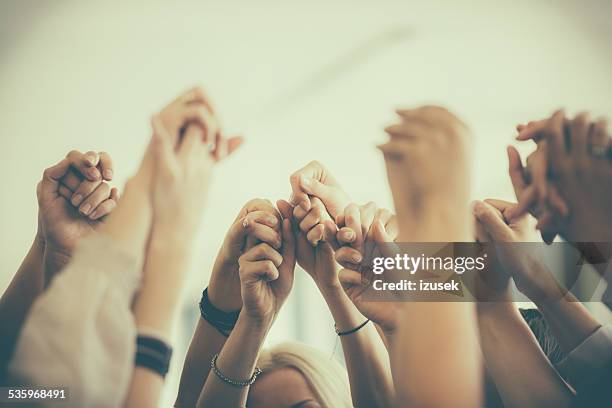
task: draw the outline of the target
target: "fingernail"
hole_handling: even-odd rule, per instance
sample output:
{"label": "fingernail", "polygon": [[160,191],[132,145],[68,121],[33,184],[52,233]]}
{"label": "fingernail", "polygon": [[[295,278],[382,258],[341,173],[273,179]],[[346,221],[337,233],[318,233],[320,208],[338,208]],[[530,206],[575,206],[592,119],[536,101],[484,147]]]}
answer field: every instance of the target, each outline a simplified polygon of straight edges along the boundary
{"label": "fingernail", "polygon": [[113,176],[113,171],[109,169],[105,169],[107,170],[104,170],[104,176],[106,180],[111,180]]}
{"label": "fingernail", "polygon": [[90,204],[88,203],[82,206],[81,211],[84,215],[88,215],[91,210],[92,209]]}
{"label": "fingernail", "polygon": [[71,201],[74,206],[78,206],[82,201],[83,200],[83,196],[80,194],[74,194]]}
{"label": "fingernail", "polygon": [[345,235],[346,239],[350,240],[354,239],[355,235],[353,231],[351,230],[349,230],[345,232]]}
{"label": "fingernail", "polygon": [[98,170],[95,168],[90,168],[92,169],[88,170],[88,175],[92,177],[93,178],[97,179],[99,176],[100,175]]}
{"label": "fingernail", "polygon": [[271,217],[270,216],[269,221],[272,225],[276,225],[278,221],[276,217]]}
{"label": "fingernail", "polygon": [[361,262],[362,258],[363,257],[359,254],[355,254],[352,256],[352,260],[357,263],[360,262]]}
{"label": "fingernail", "polygon": [[96,164],[95,159],[96,158],[91,155],[87,155],[87,160],[89,164],[93,166],[94,165]]}
{"label": "fingernail", "polygon": [[89,218],[93,220],[97,219],[98,217],[99,212],[100,211],[96,210],[89,215]]}

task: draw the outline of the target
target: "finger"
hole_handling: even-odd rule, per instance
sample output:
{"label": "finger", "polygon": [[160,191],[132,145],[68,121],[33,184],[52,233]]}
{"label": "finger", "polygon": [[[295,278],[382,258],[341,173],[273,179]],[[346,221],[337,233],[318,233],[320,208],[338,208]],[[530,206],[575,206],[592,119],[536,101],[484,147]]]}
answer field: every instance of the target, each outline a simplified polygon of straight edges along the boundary
{"label": "finger", "polygon": [[490,205],[497,210],[503,215],[506,220],[506,211],[516,206],[518,204],[511,202],[507,201],[498,199],[485,199],[484,202]]}
{"label": "finger", "polygon": [[101,183],[82,203],[79,207],[79,212],[85,216],[89,216],[95,208],[99,206],[102,202],[110,198],[110,186],[106,183]]}
{"label": "finger", "polygon": [[547,123],[545,130],[545,136],[548,141],[549,151],[549,156],[551,159],[551,163],[555,163],[555,159],[559,159],[566,156],[567,153],[565,140],[565,114],[563,110],[557,110]]}
{"label": "finger", "polygon": [[336,201],[339,193],[338,188],[326,185],[317,180],[313,178],[302,175],[300,178],[300,184],[301,190],[312,196],[316,197],[323,202],[331,202]]}
{"label": "finger", "polygon": [[[397,236],[398,230],[396,218],[394,214],[390,211],[383,208],[378,210],[372,223],[373,224],[378,221],[383,225],[388,235],[393,239]],[[372,233],[372,229],[371,225],[367,235],[369,239]]]}
{"label": "finger", "polygon": [[310,201],[308,196],[305,192],[301,191],[299,180],[295,181],[290,178],[290,183],[292,188],[292,192],[289,201],[293,206],[297,206],[301,207],[304,211],[308,211],[310,208]]}
{"label": "finger", "polygon": [[84,179],[75,169],[70,168],[65,175],[61,179],[61,184],[68,188],[72,192],[76,191],[81,183]]}
{"label": "finger", "polygon": [[88,152],[84,154],[76,150],[72,150],[66,157],[70,161],[70,166],[79,172],[83,177],[88,179],[91,181],[95,181],[101,178],[101,175],[99,171],[96,167],[99,161],[99,156],[94,152]]}
{"label": "finger", "polygon": [[537,191],[537,200],[541,203],[545,203],[547,192],[547,155],[546,151],[547,147],[547,140],[542,140],[536,151],[532,156],[531,169],[532,184]]}
{"label": "finger", "polygon": [[111,192],[110,198],[102,202],[98,207],[93,210],[89,216],[90,220],[97,220],[109,214],[116,208],[117,204],[117,200],[113,198],[113,193]]}
{"label": "finger", "polygon": [[178,165],[176,160],[176,156],[174,152],[173,141],[174,140],[168,133],[158,116],[153,116],[151,123],[153,131],[152,147],[156,163],[156,169],[157,175],[163,179],[171,179],[178,170]]}
{"label": "finger", "polygon": [[213,142],[218,129],[218,124],[216,119],[206,107],[199,105],[189,105],[184,108],[180,112],[182,123],[187,124],[193,123],[199,125],[203,132],[202,139],[205,142]]}
{"label": "finger", "polygon": [[352,228],[348,227],[344,227],[340,228],[337,234],[337,238],[339,242],[341,245],[345,245],[353,243],[356,239],[356,235]]}
{"label": "finger", "polygon": [[190,104],[203,104],[213,115],[215,112],[213,106],[210,101],[203,89],[199,85],[182,94],[178,99],[181,103]]}
{"label": "finger", "polygon": [[512,240],[513,234],[509,226],[506,224],[500,211],[488,204],[483,202],[477,201],[473,207],[473,211],[478,221],[482,224],[486,231],[494,241],[507,242]]}
{"label": "finger", "polygon": [[345,220],[346,226],[352,230],[355,234],[355,238],[351,245],[352,247],[356,249],[360,252],[363,252],[363,237],[359,207],[355,204],[349,204],[345,210]]}
{"label": "finger", "polygon": [[548,189],[547,202],[561,217],[565,217],[569,214],[569,210],[568,206],[565,201],[561,196],[557,188],[554,186]]}
{"label": "finger", "polygon": [[178,150],[178,154],[179,160],[183,161],[188,160],[193,157],[199,152],[200,152],[203,144],[202,139],[202,134],[201,130],[197,127],[192,125],[188,125],[185,131],[184,136],[179,146]]}
{"label": "finger", "polygon": [[110,156],[107,152],[99,152],[99,167],[104,180],[110,181],[113,178],[114,172],[112,160]]}
{"label": "finger", "polygon": [[404,122],[400,124],[395,124],[387,127],[383,130],[393,139],[397,139],[405,141],[413,141],[423,136],[426,132],[426,128],[423,123],[417,122]]}
{"label": "finger", "polygon": [[294,272],[296,261],[296,238],[294,232],[294,228],[291,219],[284,219],[282,223],[283,244],[281,252],[283,259],[283,261],[279,269],[280,269],[285,277],[288,276],[284,274],[293,274]]}
{"label": "finger", "polygon": [[281,199],[276,202],[278,210],[279,210],[284,220],[285,219],[290,219],[292,216],[294,211],[293,207],[290,203],[286,201]]}
{"label": "finger", "polygon": [[355,249],[347,246],[345,246],[338,249],[335,253],[335,258],[338,263],[345,267],[352,267],[357,268],[360,262],[364,259],[361,253]]}
{"label": "finger", "polygon": [[252,284],[261,281],[273,281],[279,278],[279,273],[277,268],[272,261],[268,260],[262,260],[264,261],[244,262],[241,263],[239,269],[240,280],[246,284]]}
{"label": "finger", "polygon": [[98,186],[104,182],[101,180],[95,181],[83,180],[74,192],[70,200],[71,204],[77,208],[83,201],[86,198],[95,191]]}
{"label": "finger", "polygon": [[231,155],[234,152],[244,143],[244,138],[241,136],[234,136],[236,137],[229,138],[227,141],[227,156]]}
{"label": "finger", "polygon": [[339,271],[338,278],[340,282],[344,289],[347,289],[356,286],[362,286],[362,277],[360,273],[354,270],[344,268]]}
{"label": "finger", "polygon": [[361,222],[362,236],[364,240],[376,215],[378,208],[374,202],[371,201],[359,207],[360,217]]}
{"label": "finger", "polygon": [[372,235],[377,246],[381,253],[385,257],[393,257],[400,252],[399,248],[387,233],[383,225],[380,221],[373,222],[372,228],[373,232]]}
{"label": "finger", "polygon": [[52,194],[57,194],[60,183],[61,178],[67,173],[70,166],[70,162],[67,158],[62,160],[57,164],[44,170],[42,179],[40,185],[40,189],[41,193],[45,195]]}
{"label": "finger", "polygon": [[511,208],[506,211],[508,221],[512,221],[518,218],[527,212],[536,203],[537,199],[537,191],[534,186],[528,186],[524,193],[515,207]]}
{"label": "finger", "polygon": [[582,166],[582,168],[586,167],[588,160],[588,145],[587,141],[591,126],[591,122],[588,113],[582,112],[575,117],[569,124],[571,135],[572,154],[577,161],[576,165]]}
{"label": "finger", "polygon": [[323,224],[324,226],[324,240],[329,243],[334,251],[340,248],[340,244],[337,239],[337,235],[338,231],[337,225],[331,220],[325,220]]}
{"label": "finger", "polygon": [[592,128],[590,140],[589,153],[593,156],[598,159],[606,159],[609,149],[610,139],[607,133],[607,120],[601,119],[596,121]]}
{"label": "finger", "polygon": [[247,261],[249,262],[267,260],[272,261],[277,268],[281,264],[283,259],[281,254],[276,250],[272,247],[266,243],[260,243],[247,251],[247,252],[239,258],[243,261]]}
{"label": "finger", "polygon": [[520,132],[515,139],[522,141],[538,138],[544,130],[546,125],[547,119],[543,119],[541,120],[533,121],[526,125],[518,125],[516,129]]}
{"label": "finger", "polygon": [[557,234],[554,229],[547,229],[546,226],[542,226],[542,229],[540,229],[541,236],[543,241],[547,244],[551,244],[554,240]]}
{"label": "finger", "polygon": [[307,240],[312,244],[310,245],[316,246],[319,242],[324,240],[325,228],[326,227],[322,224],[317,224],[316,226],[311,229],[306,233],[306,236]]}
{"label": "finger", "polygon": [[243,239],[242,237],[249,237],[250,241],[254,243],[259,242],[265,242],[277,249],[282,246],[282,240],[281,236],[277,230],[278,227],[270,227],[271,220],[266,217],[262,216],[266,224],[257,221],[261,216],[254,216],[249,213],[242,220],[235,224],[230,233],[234,234],[232,240]]}
{"label": "finger", "polygon": [[522,196],[527,185],[524,176],[525,173],[520,156],[517,150],[512,146],[508,146],[507,151],[509,166],[509,173],[515,194],[518,200]]}
{"label": "finger", "polygon": [[73,194],[71,190],[70,190],[65,186],[61,184],[59,184],[58,191],[59,195],[61,196],[69,202]]}
{"label": "finger", "polygon": [[[311,210],[300,220],[299,227],[302,232],[307,233],[310,229],[314,227],[328,217],[324,217],[324,209],[321,209],[319,205],[314,205],[316,206],[311,206]],[[299,220],[298,216],[295,218]],[[296,209],[300,209],[297,206]],[[295,210],[294,213],[295,216]]]}
{"label": "finger", "polygon": [[241,136],[237,136],[226,140],[219,136],[219,137],[215,144],[215,149],[213,153],[215,160],[220,161],[229,156],[239,148],[243,144],[244,140]]}

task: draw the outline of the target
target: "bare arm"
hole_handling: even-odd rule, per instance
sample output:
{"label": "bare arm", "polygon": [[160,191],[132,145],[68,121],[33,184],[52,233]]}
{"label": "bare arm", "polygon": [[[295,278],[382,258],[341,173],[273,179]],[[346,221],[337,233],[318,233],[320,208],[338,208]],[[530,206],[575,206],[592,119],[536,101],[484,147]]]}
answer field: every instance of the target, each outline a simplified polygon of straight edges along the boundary
{"label": "bare arm", "polygon": [[44,242],[37,236],[13,279],[0,299],[0,378],[4,383],[4,373],[9,360],[13,353],[21,328],[34,301],[42,291],[44,283],[43,264]]}
{"label": "bare arm", "polygon": [[479,307],[478,316],[482,348],[487,368],[493,379],[501,397],[506,407],[562,407],[570,405],[572,394],[546,357],[528,326],[512,302],[496,302]]}
{"label": "bare arm", "polygon": [[[355,407],[387,407],[392,405],[394,394],[388,355],[386,348],[373,323],[369,323],[356,332],[340,337],[348,372],[352,399]],[[321,291],[339,331],[345,331],[355,328],[362,324],[366,319],[357,309],[340,287],[325,289]]]}

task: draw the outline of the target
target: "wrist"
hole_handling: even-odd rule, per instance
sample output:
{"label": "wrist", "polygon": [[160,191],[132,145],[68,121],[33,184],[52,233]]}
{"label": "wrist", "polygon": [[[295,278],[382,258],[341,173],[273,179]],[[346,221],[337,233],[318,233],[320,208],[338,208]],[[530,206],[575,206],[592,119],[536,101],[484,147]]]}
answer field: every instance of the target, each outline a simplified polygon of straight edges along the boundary
{"label": "wrist", "polygon": [[337,277],[335,280],[328,282],[315,282],[318,288],[324,298],[329,298],[327,297],[334,298],[346,295]]}
{"label": "wrist", "polygon": [[218,309],[222,310],[224,312],[232,312],[241,309],[242,305],[242,300],[240,292],[240,286],[239,281],[232,284],[229,278],[217,278],[215,271],[214,270],[208,286],[208,294],[210,302]]}
{"label": "wrist", "polygon": [[258,315],[254,315],[246,313],[240,313],[239,317],[236,324],[236,327],[242,327],[254,336],[265,336],[270,329],[274,321],[274,314]]}

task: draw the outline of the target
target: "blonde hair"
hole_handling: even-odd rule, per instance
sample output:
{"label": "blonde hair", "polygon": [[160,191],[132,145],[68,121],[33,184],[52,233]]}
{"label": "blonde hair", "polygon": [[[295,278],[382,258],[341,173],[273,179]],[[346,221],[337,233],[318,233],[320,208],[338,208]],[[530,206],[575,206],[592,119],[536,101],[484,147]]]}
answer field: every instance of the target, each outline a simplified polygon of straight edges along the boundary
{"label": "blonde hair", "polygon": [[353,407],[347,373],[345,368],[331,356],[327,356],[318,350],[301,343],[291,342],[284,342],[262,352],[258,361],[258,366],[264,373],[287,367],[295,369],[301,373],[316,396],[322,407],[333,408]]}

